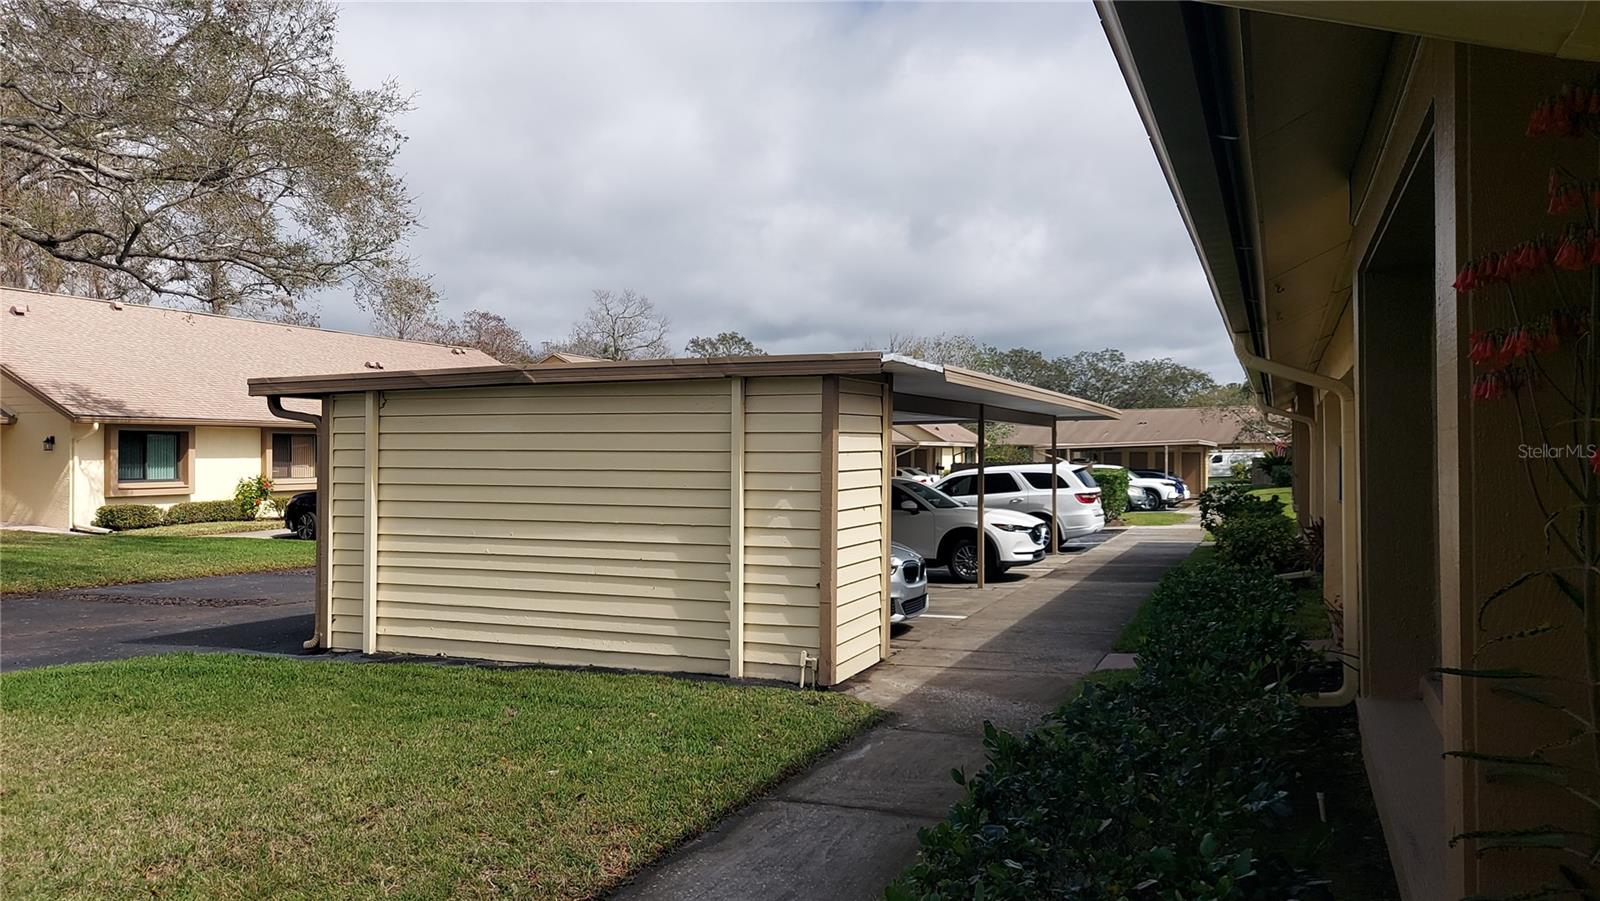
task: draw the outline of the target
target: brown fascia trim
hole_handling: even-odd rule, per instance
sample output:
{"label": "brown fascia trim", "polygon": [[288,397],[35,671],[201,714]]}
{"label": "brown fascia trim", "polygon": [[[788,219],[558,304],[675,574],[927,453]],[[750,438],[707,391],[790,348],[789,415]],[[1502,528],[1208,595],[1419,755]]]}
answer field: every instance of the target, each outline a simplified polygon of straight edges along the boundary
{"label": "brown fascia trim", "polygon": [[527,366],[466,367],[454,369],[359,373],[316,376],[256,378],[248,381],[251,396],[316,397],[333,393],[426,388],[450,388],[677,379],[709,379],[737,377],[880,374],[883,370],[882,355],[874,351],[816,355],[783,355],[762,357],[583,362]]}

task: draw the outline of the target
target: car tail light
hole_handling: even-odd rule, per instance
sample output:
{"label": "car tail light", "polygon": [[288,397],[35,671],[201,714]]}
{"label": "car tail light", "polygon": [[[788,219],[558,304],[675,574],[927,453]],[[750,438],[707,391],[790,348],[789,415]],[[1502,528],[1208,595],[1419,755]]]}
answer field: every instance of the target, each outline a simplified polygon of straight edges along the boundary
{"label": "car tail light", "polygon": [[1093,504],[1099,501],[1099,495],[1094,493],[1081,493],[1076,495],[1077,500],[1081,503],[1086,504]]}

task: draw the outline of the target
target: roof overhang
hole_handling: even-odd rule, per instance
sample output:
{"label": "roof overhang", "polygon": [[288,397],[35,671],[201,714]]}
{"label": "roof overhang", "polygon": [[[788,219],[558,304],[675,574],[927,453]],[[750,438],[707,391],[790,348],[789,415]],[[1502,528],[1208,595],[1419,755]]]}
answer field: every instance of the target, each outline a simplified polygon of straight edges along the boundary
{"label": "roof overhang", "polygon": [[1217,442],[1201,438],[1178,438],[1170,440],[1079,442],[1061,441],[1059,445],[1064,448],[1081,449],[1115,448],[1132,447],[1142,448],[1153,447],[1201,447],[1214,448],[1219,446]]}
{"label": "roof overhang", "polygon": [[[1387,32],[1300,17],[1199,3],[1096,1],[1104,29],[1187,229],[1236,353],[1272,359],[1300,369],[1317,369],[1350,299],[1350,250],[1361,155],[1387,73],[1416,43]],[[1250,376],[1266,397],[1273,398],[1273,379],[1257,370]]]}
{"label": "roof overhang", "polygon": [[1437,0],[1425,3],[1384,0],[1210,0],[1229,6],[1290,16],[1571,59],[1600,61],[1600,3],[1577,0],[1547,0],[1537,3],[1526,0]]}
{"label": "roof overhang", "polygon": [[250,379],[248,392],[253,396],[316,398],[335,393],[525,385],[789,376],[890,376],[895,390],[895,423],[929,423],[973,421],[982,413],[990,420],[1045,425],[1064,419],[1117,419],[1121,413],[1112,407],[958,367],[933,364],[898,355],[871,352],[829,354],[560,363],[551,365],[474,367],[410,372],[378,372]]}

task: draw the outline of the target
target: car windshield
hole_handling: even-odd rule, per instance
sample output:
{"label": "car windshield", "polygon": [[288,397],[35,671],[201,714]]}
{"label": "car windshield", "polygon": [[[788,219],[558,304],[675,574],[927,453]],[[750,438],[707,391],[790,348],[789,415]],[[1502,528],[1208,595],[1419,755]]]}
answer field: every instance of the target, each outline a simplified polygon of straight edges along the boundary
{"label": "car windshield", "polygon": [[937,509],[960,508],[961,504],[941,491],[919,483],[906,481],[896,486],[913,495],[929,506]]}

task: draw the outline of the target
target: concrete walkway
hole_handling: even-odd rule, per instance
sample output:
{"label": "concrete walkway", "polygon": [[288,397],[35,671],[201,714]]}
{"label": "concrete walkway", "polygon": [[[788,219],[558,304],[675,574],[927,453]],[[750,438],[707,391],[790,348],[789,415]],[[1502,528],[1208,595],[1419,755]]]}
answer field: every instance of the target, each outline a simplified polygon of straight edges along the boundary
{"label": "concrete walkway", "polygon": [[1010,579],[981,592],[952,586],[933,592],[930,612],[955,612],[965,619],[922,620],[896,640],[893,658],[848,685],[849,693],[890,710],[889,719],[819,764],[743,809],[616,892],[613,897],[635,899],[864,899],[881,897],[884,887],[915,860],[918,828],[939,821],[964,790],[949,778],[952,767],[974,772],[983,766],[982,725],[986,719],[1005,729],[1026,730],[1067,697],[1083,674],[1093,670],[1165,570],[1185,558],[1202,537],[1193,527],[1136,527],[1095,548],[1027,569],[1028,577]]}

